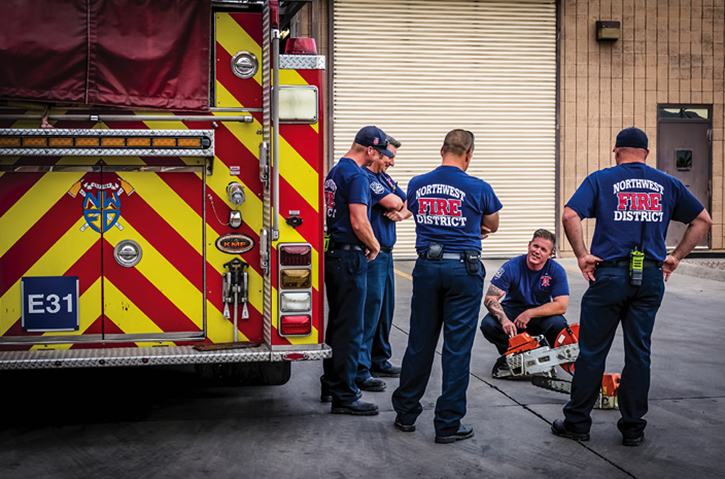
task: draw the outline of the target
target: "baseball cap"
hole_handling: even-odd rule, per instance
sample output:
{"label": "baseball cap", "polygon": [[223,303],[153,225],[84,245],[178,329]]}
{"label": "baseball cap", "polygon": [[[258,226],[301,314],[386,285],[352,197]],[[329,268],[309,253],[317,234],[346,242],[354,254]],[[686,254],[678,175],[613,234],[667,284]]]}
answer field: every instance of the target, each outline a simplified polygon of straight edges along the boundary
{"label": "baseball cap", "polygon": [[635,127],[631,127],[622,130],[617,136],[615,146],[615,148],[620,147],[627,147],[648,149],[648,139],[646,134],[641,130]]}
{"label": "baseball cap", "polygon": [[366,147],[372,147],[379,151],[386,156],[391,158],[395,156],[391,151],[387,149],[388,144],[387,140],[387,136],[384,131],[374,126],[366,126],[359,130],[355,137],[354,142]]}

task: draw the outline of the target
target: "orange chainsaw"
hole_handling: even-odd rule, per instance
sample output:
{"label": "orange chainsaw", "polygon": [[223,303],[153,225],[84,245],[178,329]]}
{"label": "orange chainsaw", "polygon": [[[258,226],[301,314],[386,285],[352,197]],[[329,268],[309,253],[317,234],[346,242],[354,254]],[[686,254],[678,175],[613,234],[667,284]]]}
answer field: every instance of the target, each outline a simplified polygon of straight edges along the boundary
{"label": "orange chainsaw", "polygon": [[[537,339],[532,337],[527,333],[522,333],[509,339],[509,348],[505,354],[506,360],[512,377],[521,376],[531,376],[532,385],[546,389],[567,394],[571,393],[571,381],[556,378],[555,366],[559,366],[570,374],[574,375],[574,364],[579,353],[578,341],[579,329],[579,324],[567,325],[558,335],[554,345],[550,347],[543,338]],[[617,391],[620,380],[620,374],[603,374],[602,386],[595,408],[604,409],[618,409],[617,398]]]}

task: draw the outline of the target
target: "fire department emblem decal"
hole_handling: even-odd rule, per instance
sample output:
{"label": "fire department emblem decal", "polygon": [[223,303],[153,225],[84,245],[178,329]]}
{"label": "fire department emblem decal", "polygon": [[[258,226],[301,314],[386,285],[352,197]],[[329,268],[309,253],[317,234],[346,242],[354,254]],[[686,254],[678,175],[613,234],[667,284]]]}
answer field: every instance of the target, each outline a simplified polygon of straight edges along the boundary
{"label": "fire department emblem decal", "polygon": [[541,286],[542,288],[546,288],[550,286],[551,279],[551,275],[550,277],[548,274],[541,277]]}
{"label": "fire department emblem decal", "polygon": [[114,226],[123,231],[123,227],[118,221],[121,215],[121,203],[120,196],[125,193],[128,197],[134,192],[134,188],[127,182],[117,177],[116,181],[100,184],[91,181],[79,180],[68,190],[68,194],[75,199],[79,194],[83,199],[83,214],[86,222],[79,230],[84,231],[89,227],[98,233],[106,232]]}

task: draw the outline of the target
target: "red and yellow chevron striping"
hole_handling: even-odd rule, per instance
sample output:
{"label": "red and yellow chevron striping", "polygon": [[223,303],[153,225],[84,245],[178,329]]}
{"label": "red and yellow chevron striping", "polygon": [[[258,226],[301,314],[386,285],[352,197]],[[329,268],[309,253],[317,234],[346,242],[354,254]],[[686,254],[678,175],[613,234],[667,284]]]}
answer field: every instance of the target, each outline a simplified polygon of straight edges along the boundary
{"label": "red and yellow chevron striping", "polygon": [[[234,257],[214,247],[217,238],[231,232],[245,235],[255,246],[240,256],[249,266],[249,317],[238,321],[239,340],[264,341],[265,302],[263,293],[265,273],[260,264],[260,232],[266,224],[264,202],[273,192],[265,188],[259,177],[259,146],[262,139],[262,71],[245,80],[233,75],[230,66],[236,52],[247,51],[262,59],[261,14],[220,13],[216,15],[216,59],[215,106],[226,110],[211,112],[209,122],[140,121],[131,113],[127,121],[99,123],[55,122],[57,128],[163,130],[214,129],[215,149],[212,174],[207,174],[203,160],[183,157],[123,156],[29,156],[0,158],[0,163],[31,167],[25,170],[0,172],[0,348],[77,348],[187,344],[191,341],[230,342],[234,335],[232,320],[223,316],[222,279],[226,264]],[[323,208],[321,190],[323,167],[322,121],[314,124],[284,124],[280,126],[280,211],[272,213],[279,217],[280,235],[271,247],[271,312],[271,346],[320,344],[323,340],[322,247]],[[312,247],[312,276],[313,330],[310,336],[283,336],[278,333],[277,248],[283,243],[309,243]],[[79,324],[73,331],[33,331],[22,325],[22,300],[23,277],[78,277]],[[243,185],[247,200],[238,207],[244,221],[238,230],[225,224],[233,207],[227,200],[226,187],[233,180]],[[322,73],[318,70],[284,70],[279,75],[285,85],[322,85]],[[132,240],[142,251],[141,261],[129,268],[121,264],[117,246]],[[214,121],[214,116],[245,115],[252,109],[253,122]],[[295,228],[285,222],[291,216],[299,216],[303,223]],[[37,128],[37,124],[21,121],[11,127]]]}

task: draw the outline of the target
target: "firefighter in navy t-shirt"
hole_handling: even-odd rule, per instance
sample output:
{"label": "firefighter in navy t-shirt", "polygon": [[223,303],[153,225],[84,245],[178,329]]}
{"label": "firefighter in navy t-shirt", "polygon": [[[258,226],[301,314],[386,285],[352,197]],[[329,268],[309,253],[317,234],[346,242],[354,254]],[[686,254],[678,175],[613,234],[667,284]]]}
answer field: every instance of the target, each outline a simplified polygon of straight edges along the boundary
{"label": "firefighter in navy t-shirt", "polygon": [[371,223],[374,233],[380,244],[380,252],[374,260],[368,263],[367,282],[367,293],[365,301],[364,326],[363,341],[361,347],[356,383],[359,388],[366,391],[384,391],[387,383],[376,377],[399,377],[400,367],[390,365],[391,349],[389,338],[395,306],[394,272],[392,252],[396,239],[396,230],[395,219],[405,219],[411,215],[405,206],[407,196],[386,172],[389,167],[394,165],[397,150],[401,143],[388,135],[388,148],[393,154],[392,158],[385,156],[365,169],[369,179],[372,200]]}
{"label": "firefighter in navy t-shirt", "polygon": [[[504,355],[508,348],[508,338],[525,331],[533,336],[544,335],[549,345],[554,348],[557,335],[566,327],[567,323],[563,315],[567,309],[569,297],[568,282],[564,268],[551,258],[555,245],[555,235],[546,229],[536,230],[529,244],[527,254],[519,256],[508,261],[496,272],[484,299],[484,304],[489,312],[482,321],[480,328],[485,338],[496,346],[500,355],[493,368],[492,373],[493,378],[503,378],[512,376]],[[500,304],[499,301],[505,294],[505,298]]]}
{"label": "firefighter in navy t-shirt", "polygon": [[[651,336],[657,311],[664,295],[664,282],[709,229],[712,221],[706,210],[681,181],[646,165],[645,160],[649,152],[647,134],[636,128],[626,128],[617,135],[614,151],[617,165],[590,174],[566,205],[562,220],[568,238],[577,257],[579,266],[590,286],[582,298],[579,339],[580,352],[576,362],[570,401],[564,408],[565,419],[553,421],[552,432],[557,435],[580,441],[588,441],[591,424],[590,413],[599,393],[607,355],[620,322],[623,330],[625,362],[618,391],[618,401],[621,417],[618,424],[625,446],[637,446],[644,440],[650,373]],[[687,223],[688,227],[674,251],[667,255],[665,237],[670,220]],[[597,218],[590,254],[586,250],[582,228],[582,218]]]}
{"label": "firefighter in navy t-shirt", "polygon": [[360,415],[373,415],[378,413],[378,406],[360,400],[355,380],[363,331],[363,316],[366,291],[367,263],[375,259],[380,248],[369,221],[371,201],[369,180],[362,167],[370,164],[384,155],[393,156],[387,148],[386,134],[375,126],[366,126],[359,131],[350,150],[330,171],[325,181],[324,188],[327,216],[327,225],[330,242],[325,255],[325,281],[329,310],[325,340],[333,351],[333,357],[323,361],[324,374],[321,379],[322,389],[321,400],[332,402],[332,413]]}
{"label": "firefighter in navy t-shirt", "polygon": [[415,431],[415,421],[422,411],[421,399],[426,389],[440,332],[443,327],[444,344],[442,351],[443,387],[436,404],[434,423],[437,443],[448,443],[473,437],[473,427],[460,422],[466,412],[466,393],[469,381],[470,360],[482,297],[485,272],[480,261],[481,239],[498,228],[498,214],[501,204],[490,185],[481,179],[466,174],[474,149],[474,135],[466,130],[453,130],[447,134],[441,152],[443,165],[430,172],[413,178],[408,185],[408,207],[416,222],[416,250],[420,256],[414,267],[409,340],[403,360],[399,386],[393,394],[392,402],[396,413],[395,426],[403,432]]}

